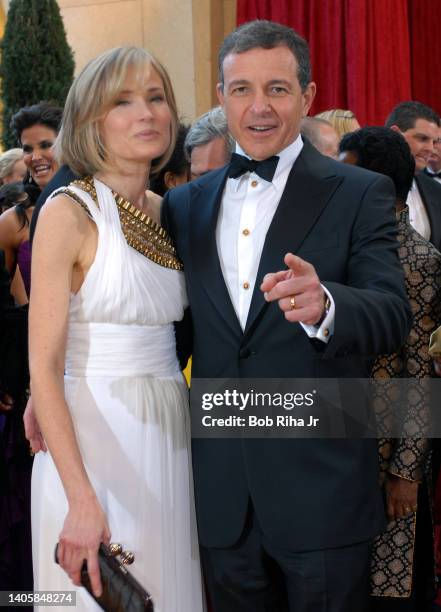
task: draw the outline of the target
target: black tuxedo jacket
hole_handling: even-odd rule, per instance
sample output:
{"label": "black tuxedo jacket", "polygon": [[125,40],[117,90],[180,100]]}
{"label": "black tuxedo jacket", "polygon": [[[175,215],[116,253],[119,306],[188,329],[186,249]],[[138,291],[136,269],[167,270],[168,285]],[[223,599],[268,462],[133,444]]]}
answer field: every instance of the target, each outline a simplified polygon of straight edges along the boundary
{"label": "black tuxedo jacket", "polygon": [[423,172],[421,172],[414,177],[429,218],[431,233],[429,240],[440,252],[441,250],[441,185],[437,182],[428,176]]}
{"label": "black tuxedo jacket", "polygon": [[[193,378],[259,378],[368,377],[372,358],[378,354],[392,351],[402,344],[409,330],[411,318],[404,287],[403,274],[397,255],[396,226],[393,188],[389,178],[339,163],[321,155],[306,142],[290,173],[284,192],[267,234],[245,331],[241,329],[224,282],[218,257],[215,235],[218,211],[227,175],[227,167],[211,172],[194,182],[170,191],[163,201],[163,221],[176,243],[179,256],[184,264],[187,288],[193,319]],[[241,535],[250,498],[264,533],[277,545],[299,551],[341,546],[370,539],[382,528],[384,519],[378,484],[378,460],[375,440],[297,439],[194,439],[193,444],[194,479],[200,541],[205,546],[224,547],[233,545]],[[331,291],[336,305],[335,331],[328,345],[310,340],[300,325],[287,322],[276,303],[267,304],[258,286],[264,275],[284,268],[283,257],[290,250],[314,265],[321,281]]]}

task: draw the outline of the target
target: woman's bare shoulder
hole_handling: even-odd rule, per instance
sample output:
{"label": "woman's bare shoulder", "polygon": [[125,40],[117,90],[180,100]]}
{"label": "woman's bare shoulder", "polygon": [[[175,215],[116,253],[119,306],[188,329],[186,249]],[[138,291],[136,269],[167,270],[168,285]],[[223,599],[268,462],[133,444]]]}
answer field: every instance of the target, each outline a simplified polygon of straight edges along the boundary
{"label": "woman's bare shoulder", "polygon": [[[52,245],[55,250],[60,248],[75,252],[81,247],[92,232],[91,221],[86,212],[80,205],[65,194],[58,194],[47,201],[41,209],[38,219],[34,240],[34,246],[39,245],[43,239],[46,244],[46,248],[48,242]],[[47,236],[51,236],[51,242],[47,240]]]}
{"label": "woman's bare shoulder", "polygon": [[3,247],[17,248],[23,239],[23,234],[27,231],[21,226],[23,226],[13,206],[0,215],[0,242]]}
{"label": "woman's bare shoulder", "polygon": [[63,221],[64,224],[70,221],[77,223],[84,224],[88,221],[89,217],[85,209],[76,201],[66,194],[60,193],[47,200],[41,210],[39,216],[39,224],[41,220],[46,223]]}
{"label": "woman's bare shoulder", "polygon": [[19,218],[15,210],[15,207],[11,207],[0,215],[0,223],[2,226],[17,230],[20,229],[21,225]]}

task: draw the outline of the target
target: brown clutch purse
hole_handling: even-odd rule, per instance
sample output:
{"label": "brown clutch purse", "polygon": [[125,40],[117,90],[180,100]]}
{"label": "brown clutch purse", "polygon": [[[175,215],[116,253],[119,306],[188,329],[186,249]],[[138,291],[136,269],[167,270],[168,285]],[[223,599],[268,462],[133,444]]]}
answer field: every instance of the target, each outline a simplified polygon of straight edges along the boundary
{"label": "brown clutch purse", "polygon": [[[100,597],[95,596],[91,588],[86,561],[84,563],[81,572],[81,583],[102,609],[106,612],[154,612],[154,607],[152,597],[129,572],[124,564],[103,544],[101,544],[98,552],[98,556],[102,585],[102,593]],[[58,564],[58,558],[57,554],[58,548],[58,543],[55,548],[55,560]]]}

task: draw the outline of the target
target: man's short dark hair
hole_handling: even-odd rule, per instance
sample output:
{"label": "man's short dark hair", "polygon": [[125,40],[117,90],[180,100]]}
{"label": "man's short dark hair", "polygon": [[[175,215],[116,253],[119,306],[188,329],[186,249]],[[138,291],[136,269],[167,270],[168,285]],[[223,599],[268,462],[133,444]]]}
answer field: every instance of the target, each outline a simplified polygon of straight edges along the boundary
{"label": "man's short dark hair", "polygon": [[43,125],[53,130],[57,135],[59,131],[63,112],[62,109],[47,102],[40,102],[40,103],[21,108],[18,112],[14,114],[11,120],[11,127],[15,134],[19,143],[21,144],[21,137],[22,131],[35,125]]}
{"label": "man's short dark hair", "polygon": [[405,202],[412,184],[415,170],[415,162],[410,150],[409,146],[404,138],[400,133],[393,131],[386,127],[365,127],[345,135],[340,142],[339,147],[340,152],[353,152],[357,157],[357,165],[390,177],[394,183],[397,199]]}
{"label": "man's short dark hair", "polygon": [[256,48],[271,49],[278,47],[285,46],[292,52],[298,63],[298,70],[297,75],[301,89],[304,91],[311,80],[310,54],[307,42],[291,28],[268,20],[256,20],[241,25],[225,38],[220,49],[218,57],[219,81],[224,86],[223,63],[227,55],[232,53],[239,54]]}
{"label": "man's short dark hair", "polygon": [[430,107],[418,101],[406,101],[396,105],[387,118],[385,124],[385,126],[389,128],[395,125],[403,132],[404,132],[415,127],[415,124],[418,119],[422,119],[440,126],[440,116]]}

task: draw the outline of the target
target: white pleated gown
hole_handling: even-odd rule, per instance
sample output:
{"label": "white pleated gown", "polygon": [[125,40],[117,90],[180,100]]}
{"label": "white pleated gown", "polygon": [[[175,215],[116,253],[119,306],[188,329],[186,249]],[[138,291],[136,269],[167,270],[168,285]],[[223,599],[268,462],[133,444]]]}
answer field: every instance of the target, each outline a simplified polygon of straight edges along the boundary
{"label": "white pleated gown", "polygon": [[[122,231],[116,205],[109,189],[95,179],[99,208],[87,194],[77,188],[77,192],[87,204],[99,231],[96,257],[79,292],[71,296],[65,370],[65,393],[85,467],[108,519],[113,541],[121,543],[124,549],[135,554],[135,562],[128,569],[152,595],[156,612],[198,612],[204,609],[195,518],[190,452],[190,432],[187,391],[176,357],[173,322],[182,318],[186,300],[183,274],[156,264],[126,244]],[[100,609],[83,587],[76,589],[62,569],[54,563],[54,551],[67,511],[66,497],[50,453],[39,453],[35,458],[32,479],[32,523],[35,590],[76,590],[77,610],[91,611]]]}

